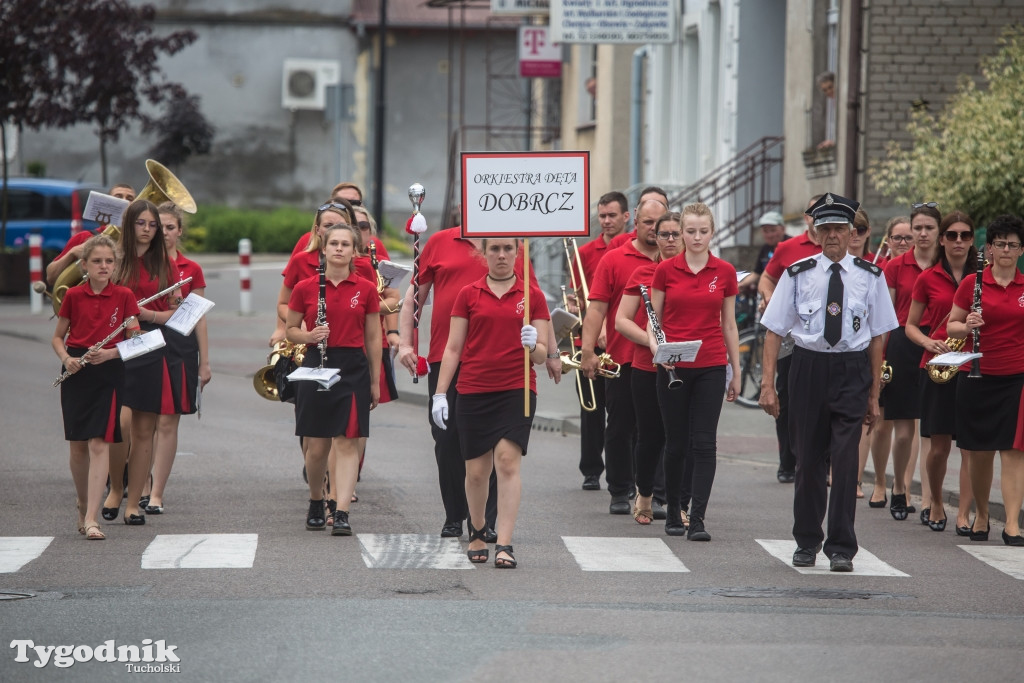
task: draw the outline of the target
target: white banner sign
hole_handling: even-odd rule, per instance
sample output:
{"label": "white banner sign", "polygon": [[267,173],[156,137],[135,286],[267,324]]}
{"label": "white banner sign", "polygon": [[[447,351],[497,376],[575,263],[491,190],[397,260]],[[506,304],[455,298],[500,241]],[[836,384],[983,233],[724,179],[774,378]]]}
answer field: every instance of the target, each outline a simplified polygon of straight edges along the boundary
{"label": "white banner sign", "polygon": [[676,40],[676,21],[680,6],[679,0],[551,0],[550,24],[552,40],[561,43],[670,43]]}
{"label": "white banner sign", "polygon": [[566,152],[466,152],[462,154],[462,234],[466,237],[517,237],[572,236],[585,237],[589,235],[589,151]]}
{"label": "white banner sign", "polygon": [[539,15],[549,15],[550,0],[491,0],[491,13],[495,15],[512,16]]}

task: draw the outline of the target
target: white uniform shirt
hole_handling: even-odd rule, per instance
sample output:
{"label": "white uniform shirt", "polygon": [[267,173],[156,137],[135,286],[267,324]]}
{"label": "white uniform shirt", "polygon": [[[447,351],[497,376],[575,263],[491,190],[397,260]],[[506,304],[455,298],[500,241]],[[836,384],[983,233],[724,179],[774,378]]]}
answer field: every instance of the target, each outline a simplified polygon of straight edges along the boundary
{"label": "white uniform shirt", "polygon": [[879,268],[862,261],[859,266],[849,253],[839,262],[844,286],[842,310],[842,336],[836,347],[830,347],[824,338],[828,290],[832,261],[822,253],[797,262],[784,272],[760,321],[766,328],[783,337],[791,333],[796,345],[804,349],[829,353],[866,350],[871,338],[897,328],[898,322],[885,279]]}

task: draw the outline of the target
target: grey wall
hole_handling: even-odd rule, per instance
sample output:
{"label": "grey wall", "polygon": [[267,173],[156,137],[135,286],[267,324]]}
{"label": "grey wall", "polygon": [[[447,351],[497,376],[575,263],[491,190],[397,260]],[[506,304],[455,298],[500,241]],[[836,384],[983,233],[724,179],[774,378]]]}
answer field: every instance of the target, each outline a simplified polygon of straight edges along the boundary
{"label": "grey wall", "polygon": [[779,136],[783,134],[783,105],[785,68],[786,0],[747,0],[742,3],[739,15],[739,35],[743,37],[738,46],[737,119],[737,152],[766,136]]}

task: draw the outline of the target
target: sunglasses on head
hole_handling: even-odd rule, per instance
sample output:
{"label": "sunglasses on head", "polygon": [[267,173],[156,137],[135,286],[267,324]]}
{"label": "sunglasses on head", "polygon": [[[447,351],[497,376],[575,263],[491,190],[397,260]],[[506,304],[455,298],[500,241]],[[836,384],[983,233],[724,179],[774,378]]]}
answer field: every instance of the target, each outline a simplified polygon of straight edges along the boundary
{"label": "sunglasses on head", "polygon": [[331,208],[337,209],[343,211],[347,213],[348,209],[345,205],[333,202],[329,202],[318,207],[317,211],[320,213]]}
{"label": "sunglasses on head", "polygon": [[917,210],[917,209],[926,207],[929,208],[937,208],[938,204],[935,202],[928,202],[926,203],[916,203],[912,204],[912,210]]}

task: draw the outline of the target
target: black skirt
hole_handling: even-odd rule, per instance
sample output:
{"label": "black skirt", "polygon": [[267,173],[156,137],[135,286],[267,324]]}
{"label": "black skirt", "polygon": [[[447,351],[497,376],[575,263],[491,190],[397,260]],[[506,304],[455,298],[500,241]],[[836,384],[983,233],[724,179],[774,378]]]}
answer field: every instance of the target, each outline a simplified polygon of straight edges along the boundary
{"label": "black skirt", "polygon": [[199,381],[199,348],[195,330],[188,337],[166,327],[162,330],[166,343],[166,357],[175,413],[181,414],[194,414],[197,410],[196,400]]}
{"label": "black skirt", "polygon": [[921,406],[922,414],[920,422],[920,436],[925,437],[930,437],[934,435],[951,435],[956,438],[957,392],[957,383],[956,378],[944,384],[935,383],[925,376],[921,383]]}
{"label": "black skirt", "polygon": [[[69,441],[86,441],[92,438],[101,438],[108,443],[120,443],[122,439],[119,416],[121,405],[125,375],[125,365],[118,357],[97,365],[87,365],[66,380],[60,385],[61,403],[64,425],[65,439]],[[88,349],[67,348],[68,355],[78,358],[84,355]]]}
{"label": "black skirt", "polygon": [[380,374],[379,387],[380,394],[379,403],[384,403],[399,399],[399,397],[395,380],[394,369],[389,346],[382,349],[382,365]]}
{"label": "black skirt", "polygon": [[1024,374],[1002,376],[986,375],[980,378],[970,378],[966,372],[961,371],[956,378],[956,425],[957,445],[962,448],[975,451],[1009,450],[1015,447],[1015,441],[1021,432],[1022,410],[1021,402],[1024,389]]}
{"label": "black skirt", "polygon": [[885,358],[893,370],[893,378],[884,388],[884,420],[917,419],[921,418],[921,384],[923,370],[919,367],[922,356],[923,349],[907,338],[904,327],[899,327],[890,332],[885,354]]}
{"label": "black skirt", "polygon": [[[295,406],[296,426],[295,435],[314,438],[331,438],[342,436],[349,438],[369,437],[370,389],[370,377],[366,355],[362,348],[328,347],[325,367],[338,368],[340,380],[327,391],[320,391],[320,384],[312,381],[295,381]],[[320,367],[320,353],[317,346],[307,347],[302,367]]]}
{"label": "black skirt", "polygon": [[[168,346],[160,348],[124,362],[125,370],[124,405],[134,410],[159,414],[176,414],[167,359]],[[150,323],[139,323],[144,333],[160,328],[166,343],[167,331],[160,326]]]}
{"label": "black skirt", "polygon": [[530,417],[524,417],[524,401],[522,388],[504,391],[468,394],[459,394],[456,406],[460,447],[466,461],[491,452],[502,438],[518,445],[526,456],[533,418],[536,408],[536,393],[530,392]]}

